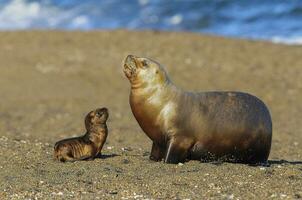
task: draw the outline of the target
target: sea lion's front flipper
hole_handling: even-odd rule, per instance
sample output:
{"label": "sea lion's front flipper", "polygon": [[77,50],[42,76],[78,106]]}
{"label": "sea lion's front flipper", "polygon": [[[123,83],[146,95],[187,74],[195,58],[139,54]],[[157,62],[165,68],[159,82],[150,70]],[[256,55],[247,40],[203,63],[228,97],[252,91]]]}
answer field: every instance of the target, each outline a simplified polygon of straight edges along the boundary
{"label": "sea lion's front flipper", "polygon": [[150,160],[157,161],[161,161],[164,157],[164,151],[163,147],[162,147],[156,143],[154,142],[153,142],[151,151]]}
{"label": "sea lion's front flipper", "polygon": [[187,137],[178,136],[170,139],[167,146],[168,147],[166,152],[165,161],[166,163],[170,163],[175,164],[182,162],[181,163],[185,162],[186,159],[188,155],[189,149],[192,147],[193,141],[192,139]]}

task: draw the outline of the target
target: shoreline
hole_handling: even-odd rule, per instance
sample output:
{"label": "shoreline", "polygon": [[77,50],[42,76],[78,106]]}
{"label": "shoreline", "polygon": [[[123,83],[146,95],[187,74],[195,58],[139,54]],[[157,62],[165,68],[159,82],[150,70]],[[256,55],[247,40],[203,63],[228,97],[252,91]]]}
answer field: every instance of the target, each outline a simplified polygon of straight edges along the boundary
{"label": "shoreline", "polygon": [[191,31],[171,31],[167,30],[147,29],[132,29],[118,28],[116,29],[98,29],[82,30],[78,29],[74,30],[62,29],[28,29],[6,30],[0,30],[0,33],[12,33],[33,32],[41,32],[39,33],[47,32],[51,32],[72,33],[88,33],[101,32],[99,33],[106,32],[130,32],[128,33],[135,32],[141,33],[143,34],[148,32],[170,34],[191,34],[200,36],[205,37],[220,38],[230,40],[246,41],[255,42],[262,42],[272,44],[290,46],[298,46],[296,47],[302,46],[301,39],[301,37],[296,37],[293,41],[293,38],[282,38],[278,37],[269,39],[265,39],[249,38],[241,37],[229,36],[219,35],[212,33],[195,32]]}

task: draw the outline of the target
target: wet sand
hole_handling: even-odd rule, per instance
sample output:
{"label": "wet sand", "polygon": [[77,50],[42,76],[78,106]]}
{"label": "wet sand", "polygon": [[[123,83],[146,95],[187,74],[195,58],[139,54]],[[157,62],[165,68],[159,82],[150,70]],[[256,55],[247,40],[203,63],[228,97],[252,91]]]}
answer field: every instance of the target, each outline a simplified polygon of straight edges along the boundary
{"label": "wet sand", "polygon": [[[230,39],[187,33],[169,33],[145,31],[141,32],[119,31],[71,32],[46,31],[0,32],[0,199],[163,199],[298,199],[302,197],[302,46],[294,46],[278,45],[265,42]],[[122,61],[127,54],[151,57],[166,66],[172,80],[178,86],[191,91],[226,90],[244,91],[260,97],[269,107],[273,121],[273,140],[270,158],[270,167],[252,166],[228,163],[201,163],[197,161],[191,161],[181,165],[173,165],[149,161],[151,142],[139,127],[130,110],[128,99],[130,85],[122,72]],[[82,135],[84,131],[84,118],[87,111],[104,106],[108,107],[110,112],[109,123],[109,134],[103,150],[103,156],[94,160],[70,163],[58,163],[52,159],[53,145],[56,141],[68,137]]]}

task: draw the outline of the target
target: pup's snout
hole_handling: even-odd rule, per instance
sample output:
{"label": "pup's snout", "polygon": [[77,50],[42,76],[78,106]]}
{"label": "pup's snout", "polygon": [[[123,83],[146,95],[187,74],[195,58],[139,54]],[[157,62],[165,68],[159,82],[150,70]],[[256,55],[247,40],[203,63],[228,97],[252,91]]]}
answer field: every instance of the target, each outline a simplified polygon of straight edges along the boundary
{"label": "pup's snout", "polygon": [[98,109],[97,112],[100,116],[101,116],[106,113],[108,113],[108,109],[106,108],[100,108],[102,109]]}

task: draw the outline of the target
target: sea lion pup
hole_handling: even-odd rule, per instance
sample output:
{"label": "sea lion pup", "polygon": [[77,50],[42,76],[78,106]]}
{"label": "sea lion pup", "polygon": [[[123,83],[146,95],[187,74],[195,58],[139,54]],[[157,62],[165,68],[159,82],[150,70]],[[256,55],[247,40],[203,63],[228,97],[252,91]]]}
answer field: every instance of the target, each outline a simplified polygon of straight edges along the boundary
{"label": "sea lion pup", "polygon": [[85,118],[85,126],[87,131],[84,136],[72,138],[62,140],[57,142],[54,147],[54,157],[55,159],[63,162],[67,161],[86,160],[92,160],[100,153],[108,135],[108,131],[106,123],[109,115],[107,108],[99,108],[88,113]]}
{"label": "sea lion pup", "polygon": [[165,70],[160,64],[153,60],[146,58],[129,55],[124,62],[124,73],[131,83],[130,104],[133,113],[137,121],[142,129],[153,142],[150,158],[152,160],[159,161],[163,159],[167,163],[176,163],[183,162],[188,159],[208,160],[215,160],[255,164],[266,163],[270,152],[272,136],[272,124],[270,114],[264,103],[256,97],[246,93],[238,92],[206,92],[196,93],[183,91],[175,86],[170,80]]}

